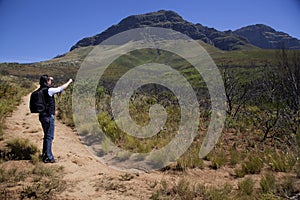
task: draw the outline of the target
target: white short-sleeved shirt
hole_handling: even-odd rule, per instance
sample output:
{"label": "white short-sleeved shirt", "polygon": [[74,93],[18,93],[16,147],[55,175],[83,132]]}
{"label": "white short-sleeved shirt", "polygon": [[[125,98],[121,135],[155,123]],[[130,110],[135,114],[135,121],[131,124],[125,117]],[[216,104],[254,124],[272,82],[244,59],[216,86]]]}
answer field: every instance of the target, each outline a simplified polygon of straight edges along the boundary
{"label": "white short-sleeved shirt", "polygon": [[49,88],[48,91],[49,96],[51,96],[51,98],[54,94],[59,93],[63,91],[63,88],[62,87],[58,87],[56,88]]}

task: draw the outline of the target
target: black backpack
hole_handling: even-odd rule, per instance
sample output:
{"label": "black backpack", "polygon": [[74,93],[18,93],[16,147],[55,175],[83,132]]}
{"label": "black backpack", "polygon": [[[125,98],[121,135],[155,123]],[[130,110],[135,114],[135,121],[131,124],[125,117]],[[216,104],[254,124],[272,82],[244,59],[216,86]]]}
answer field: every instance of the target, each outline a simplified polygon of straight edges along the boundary
{"label": "black backpack", "polygon": [[46,111],[47,109],[47,105],[45,99],[45,92],[48,91],[48,88],[44,87],[45,88],[40,88],[33,92],[32,93],[30,97],[30,102],[29,106],[31,113],[41,113]]}

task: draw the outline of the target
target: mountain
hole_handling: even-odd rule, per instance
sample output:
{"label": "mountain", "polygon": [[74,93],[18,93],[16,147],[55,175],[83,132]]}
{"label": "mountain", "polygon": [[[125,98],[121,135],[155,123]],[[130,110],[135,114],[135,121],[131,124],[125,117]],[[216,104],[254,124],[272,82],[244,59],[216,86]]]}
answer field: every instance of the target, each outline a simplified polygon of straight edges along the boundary
{"label": "mountain", "polygon": [[[300,49],[300,41],[292,37],[285,33],[278,32],[271,28],[264,25],[257,25],[245,27],[234,31],[221,31],[201,25],[200,23],[194,24],[185,20],[179,15],[173,11],[161,10],[160,11],[126,17],[117,24],[110,27],[101,33],[91,37],[84,38],[71,47],[70,51],[80,47],[94,46],[99,44],[103,41],[112,36],[121,32],[135,28],[140,28],[149,26],[156,27],[169,28],[187,35],[193,39],[203,41],[222,50],[236,50],[248,48],[254,48],[258,47],[263,48],[279,48],[278,44],[284,44],[287,48]],[[266,27],[260,29],[259,26]]]}
{"label": "mountain", "polygon": [[106,30],[101,33],[94,36],[85,38],[76,43],[71,49],[71,51],[79,47],[92,46],[100,44],[101,42],[110,37],[121,32],[135,28],[139,28],[148,26],[155,27],[169,28],[187,35],[193,39],[197,40],[201,40],[218,48],[224,50],[230,50],[239,49],[239,46],[249,45],[249,42],[244,38],[234,34],[231,32],[222,32],[215,29],[206,27],[199,24],[194,24],[185,20],[180,16],[176,13],[172,11],[161,10],[157,12],[146,13],[148,14],[134,15],[130,16],[122,20],[116,25],[111,26]]}
{"label": "mountain", "polygon": [[233,33],[237,35],[241,36],[245,38],[252,44],[258,47],[265,49],[276,49],[284,47],[288,49],[300,49],[300,42],[298,39],[294,38],[287,34],[286,33],[277,31],[270,27],[262,24],[258,24],[254,25],[250,25],[236,30]]}

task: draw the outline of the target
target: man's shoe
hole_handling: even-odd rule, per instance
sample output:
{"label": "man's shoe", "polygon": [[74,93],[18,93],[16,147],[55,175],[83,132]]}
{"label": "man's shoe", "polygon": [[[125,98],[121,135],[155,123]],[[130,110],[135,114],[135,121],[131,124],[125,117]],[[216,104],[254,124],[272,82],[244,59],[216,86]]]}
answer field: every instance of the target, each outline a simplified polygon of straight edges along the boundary
{"label": "man's shoe", "polygon": [[47,158],[42,161],[45,163],[56,163],[55,159],[49,159]]}

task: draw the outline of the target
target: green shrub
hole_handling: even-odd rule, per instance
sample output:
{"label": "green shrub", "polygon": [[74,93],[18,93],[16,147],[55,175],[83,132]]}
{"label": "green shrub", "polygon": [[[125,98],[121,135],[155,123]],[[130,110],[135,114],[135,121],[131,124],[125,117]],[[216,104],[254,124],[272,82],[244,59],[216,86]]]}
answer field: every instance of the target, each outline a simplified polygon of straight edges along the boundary
{"label": "green shrub", "polygon": [[47,166],[39,164],[40,165],[36,165],[32,171],[32,173],[40,176],[44,176],[51,177],[55,175],[56,175],[64,169],[60,166],[61,167],[51,166]]}
{"label": "green shrub", "polygon": [[186,200],[193,199],[196,195],[194,190],[193,192],[193,189],[191,185],[187,180],[183,179],[181,179],[172,189],[173,194],[174,192],[174,196],[177,196],[181,198],[179,199]]}
{"label": "green shrub", "polygon": [[277,153],[269,154],[269,164],[272,170],[276,171],[277,172],[290,172],[297,161],[296,156],[295,156],[292,154],[286,154],[282,152],[275,152]]}
{"label": "green shrub", "polygon": [[276,181],[274,175],[271,173],[266,173],[268,174],[264,175],[260,181],[260,186],[262,190],[263,193],[273,193],[275,189],[275,183]]}
{"label": "green shrub", "polygon": [[181,171],[191,168],[197,168],[195,167],[202,169],[203,167],[203,161],[202,159],[198,157],[194,157],[194,155],[185,155],[181,157],[177,160],[177,161],[175,169]]}
{"label": "green shrub", "polygon": [[238,188],[241,194],[250,196],[250,194],[251,196],[254,190],[253,187],[254,189],[254,181],[249,177],[247,178],[246,178],[242,181],[239,183],[238,184]]}
{"label": "green shrub", "polygon": [[20,138],[16,138],[7,142],[7,146],[9,149],[9,158],[15,160],[31,160],[33,155],[37,153],[38,151],[38,149],[36,145],[29,143],[31,142],[27,139]]}
{"label": "green shrub", "polygon": [[231,166],[234,166],[239,163],[240,158],[239,153],[237,150],[232,150],[234,149],[230,150],[230,160],[229,161]]}
{"label": "green shrub", "polygon": [[205,186],[201,184],[193,184],[186,179],[180,179],[177,183],[173,184],[167,185],[167,183],[164,179],[161,183],[161,187],[158,190],[153,192],[151,198],[149,199],[179,199],[186,200],[197,199],[218,200],[224,200],[231,199],[232,186],[229,184],[227,182],[224,186],[219,188],[214,186]]}
{"label": "green shrub", "polygon": [[115,121],[111,120],[111,119],[108,113],[102,112],[98,114],[98,120],[102,129],[107,136],[113,141],[111,142],[116,142],[114,143],[120,142],[121,136],[121,131],[117,125]]}
{"label": "green shrub", "polygon": [[33,165],[37,165],[40,161],[40,156],[37,154],[31,156],[31,161]]}
{"label": "green shrub", "polygon": [[246,172],[242,169],[244,168],[241,169],[237,168],[234,170],[235,172],[236,177],[240,178],[245,176],[246,174]]}
{"label": "green shrub", "polygon": [[19,181],[24,180],[26,176],[25,177],[26,173],[25,172],[19,171],[15,168],[5,169],[1,167],[0,170],[0,183],[7,182],[15,182]]}
{"label": "green shrub", "polygon": [[248,160],[243,163],[241,169],[236,169],[236,174],[238,177],[242,177],[246,175],[247,174],[256,174],[260,173],[260,172],[263,167],[263,162],[262,158],[258,155],[254,155],[252,154],[248,156]]}
{"label": "green shrub", "polygon": [[177,160],[176,167],[175,167],[176,169],[182,171],[180,170],[185,170],[189,168],[197,168],[195,167],[202,169],[204,164],[202,158],[199,157],[199,146],[192,144],[190,148]]}
{"label": "green shrub", "polygon": [[231,199],[231,198],[230,194],[232,190],[232,186],[226,183],[223,187],[223,188],[212,187],[206,188],[204,196],[205,198],[203,199],[218,200],[224,200]]}
{"label": "green shrub", "polygon": [[20,197],[20,199],[53,199],[54,195],[52,193],[56,192],[60,192],[64,190],[66,186],[65,182],[61,180],[57,179],[51,179],[53,180],[49,180],[31,184],[32,185],[25,186],[21,192]]}
{"label": "green shrub", "polygon": [[62,120],[65,124],[69,126],[73,126],[75,125],[73,120],[72,103],[72,99],[73,85],[70,85],[70,86],[68,89],[58,96],[55,96],[57,104],[57,118]]}
{"label": "green shrub", "polygon": [[211,161],[211,166],[209,166],[213,169],[218,169],[222,166],[225,165],[225,164],[227,161],[226,155],[224,151],[220,150],[217,151],[213,154],[212,155],[210,159]]}

